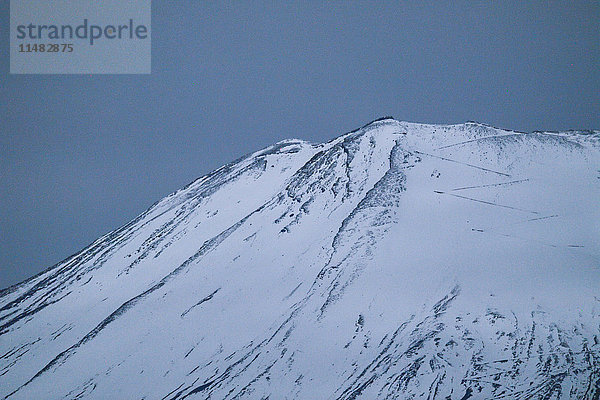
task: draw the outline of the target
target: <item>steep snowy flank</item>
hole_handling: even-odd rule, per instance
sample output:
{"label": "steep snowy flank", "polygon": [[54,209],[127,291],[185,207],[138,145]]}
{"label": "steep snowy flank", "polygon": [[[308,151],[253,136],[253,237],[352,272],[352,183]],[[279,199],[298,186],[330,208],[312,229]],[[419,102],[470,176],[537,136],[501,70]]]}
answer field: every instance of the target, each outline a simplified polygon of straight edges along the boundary
{"label": "steep snowy flank", "polygon": [[600,399],[600,131],[518,133],[474,122],[456,125],[424,125],[382,118],[322,145],[289,139],[230,163],[163,199],[128,224],[98,239],[85,249],[35,277],[0,293],[0,398],[9,399],[378,399]]}

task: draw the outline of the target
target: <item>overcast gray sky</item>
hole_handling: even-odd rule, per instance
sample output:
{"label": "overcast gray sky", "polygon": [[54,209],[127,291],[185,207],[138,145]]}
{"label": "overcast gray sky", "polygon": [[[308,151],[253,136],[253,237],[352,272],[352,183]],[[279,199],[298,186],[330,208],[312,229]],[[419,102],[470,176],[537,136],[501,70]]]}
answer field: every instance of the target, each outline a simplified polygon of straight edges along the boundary
{"label": "overcast gray sky", "polygon": [[[436,123],[455,123],[473,120],[522,131],[542,129],[600,128],[600,30],[600,2],[453,1],[374,2],[279,2],[154,1],[152,21],[152,75],[91,75],[9,75],[8,29],[2,29],[0,82],[0,288],[14,284],[71,255],[101,235],[129,221],[160,198],[233,159],[283,139],[293,137],[323,142],[381,116],[390,115],[402,120]],[[0,23],[7,28],[9,21],[9,1],[0,1]]]}

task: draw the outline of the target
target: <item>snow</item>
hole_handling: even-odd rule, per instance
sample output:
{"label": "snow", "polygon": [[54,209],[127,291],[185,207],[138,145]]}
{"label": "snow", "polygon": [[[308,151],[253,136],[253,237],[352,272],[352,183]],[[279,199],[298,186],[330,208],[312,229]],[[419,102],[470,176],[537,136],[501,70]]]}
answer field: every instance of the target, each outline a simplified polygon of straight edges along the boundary
{"label": "snow", "polygon": [[50,398],[142,398],[151,399],[216,398],[346,399],[403,398],[493,398],[592,398],[600,381],[600,206],[600,134],[596,131],[518,133],[472,122],[455,125],[416,124],[385,118],[323,144],[312,144],[296,139],[285,140],[226,165],[160,201],[129,224],[101,238],[81,252],[36,277],[0,294],[0,396],[11,399]]}

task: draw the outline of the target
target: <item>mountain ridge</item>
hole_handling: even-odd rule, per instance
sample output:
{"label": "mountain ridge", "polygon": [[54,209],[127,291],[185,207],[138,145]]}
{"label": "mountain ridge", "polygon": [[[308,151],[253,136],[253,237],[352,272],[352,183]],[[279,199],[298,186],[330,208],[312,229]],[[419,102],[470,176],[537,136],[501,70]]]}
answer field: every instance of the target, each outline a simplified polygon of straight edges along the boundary
{"label": "mountain ridge", "polygon": [[[599,303],[593,296],[599,278],[598,209],[593,200],[598,193],[599,142],[567,134],[518,133],[479,124],[435,125],[408,123],[384,117],[320,145],[289,139],[245,156],[196,180],[159,201],[134,220],[109,233],[58,265],[0,294],[0,354],[8,366],[0,369],[4,398],[101,398],[107,395],[169,399],[204,398],[465,398],[476,396],[500,398],[597,398],[600,392],[598,333]],[[564,192],[587,194],[576,201]]]}

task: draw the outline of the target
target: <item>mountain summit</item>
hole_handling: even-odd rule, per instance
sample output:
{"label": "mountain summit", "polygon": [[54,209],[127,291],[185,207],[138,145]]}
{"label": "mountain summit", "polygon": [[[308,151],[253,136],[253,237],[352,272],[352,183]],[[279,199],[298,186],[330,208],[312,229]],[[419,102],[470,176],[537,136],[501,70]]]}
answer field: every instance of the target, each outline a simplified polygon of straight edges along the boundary
{"label": "mountain summit", "polygon": [[518,133],[474,122],[455,125],[424,125],[383,118],[321,145],[295,140],[283,141],[224,166],[163,199],[134,220],[48,270],[0,293],[0,399],[487,399],[596,399],[600,398],[600,131]]}

